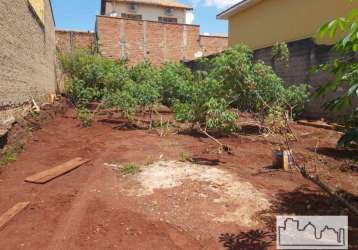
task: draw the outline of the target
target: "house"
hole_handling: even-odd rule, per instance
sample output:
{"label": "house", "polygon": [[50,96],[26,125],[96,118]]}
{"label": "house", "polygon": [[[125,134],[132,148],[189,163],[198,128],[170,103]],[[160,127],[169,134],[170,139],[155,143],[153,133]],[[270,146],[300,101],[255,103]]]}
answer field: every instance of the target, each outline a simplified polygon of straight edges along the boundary
{"label": "house", "polygon": [[[229,24],[229,46],[233,46],[240,43],[244,43],[250,46],[254,51],[254,59],[263,61],[267,64],[273,67],[276,73],[282,78],[286,85],[291,85],[305,83],[311,85],[312,92],[317,88],[333,80],[334,76],[323,72],[312,73],[312,69],[316,66],[321,64],[326,63],[337,56],[331,47],[338,38],[330,39],[324,38],[322,39],[317,36],[318,29],[325,23],[335,18],[346,15],[351,12],[354,8],[358,8],[358,1],[351,2],[347,0],[243,0],[217,15],[217,18],[228,20]],[[322,107],[327,100],[331,100],[345,91],[339,88],[336,92],[321,98],[312,98],[310,102],[306,105],[305,116],[312,118],[324,117],[331,118],[344,114],[344,111],[340,113],[329,112]],[[277,42],[286,42],[288,46],[290,55],[288,66],[282,63],[273,61],[272,48]]]}
{"label": "house", "polygon": [[[347,0],[243,0],[235,5],[217,15],[218,19],[229,20],[229,45],[232,46],[238,43],[244,43],[255,49],[259,49],[269,47],[273,45],[277,42],[292,42],[315,37],[316,33],[320,26],[332,19],[346,15],[354,8],[358,8],[358,1],[351,2]],[[325,39],[315,41],[320,44],[332,44],[335,40]]]}
{"label": "house", "polygon": [[13,0],[9,1],[0,1],[0,83],[0,126],[6,125],[6,123],[13,121],[16,116],[24,111],[31,101],[43,98],[47,98],[48,94],[55,93],[56,89],[55,46],[55,24],[50,0]]}
{"label": "house", "polygon": [[191,24],[192,16],[192,7],[172,0],[102,0],[101,5],[101,15],[105,15],[115,17],[119,17],[137,20],[156,21],[166,23],[170,23]]}
{"label": "house", "polygon": [[193,17],[191,13],[192,7],[172,1],[167,0],[102,0],[101,13],[96,19],[96,35],[99,49],[101,54],[107,58],[116,59],[127,59],[130,66],[146,60],[151,61],[155,66],[159,66],[167,62],[179,62],[189,60],[219,52],[228,47],[227,37],[223,36],[216,36],[200,35],[200,26],[191,24]]}

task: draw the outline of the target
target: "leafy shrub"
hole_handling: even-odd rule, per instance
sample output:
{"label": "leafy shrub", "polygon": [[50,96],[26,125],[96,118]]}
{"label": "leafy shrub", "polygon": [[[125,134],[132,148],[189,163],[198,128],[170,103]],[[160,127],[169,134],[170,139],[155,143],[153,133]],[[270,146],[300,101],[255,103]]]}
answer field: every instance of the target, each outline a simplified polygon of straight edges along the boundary
{"label": "leafy shrub", "polygon": [[96,89],[91,88],[86,86],[83,80],[74,79],[69,81],[65,84],[65,91],[67,95],[74,105],[81,107],[86,107],[90,102],[94,100],[98,97],[100,96],[100,92]]}
{"label": "leafy shrub", "polygon": [[106,107],[109,108],[114,108],[122,112],[123,115],[128,118],[131,118],[136,111],[138,106],[137,101],[128,91],[123,91],[117,90],[116,92],[108,94],[105,98],[104,101]]}
{"label": "leafy shrub", "polygon": [[60,54],[59,56],[63,70],[73,79],[78,79],[83,81],[86,87],[97,89],[101,89],[106,88],[110,90],[114,90],[119,89],[126,83],[130,81],[130,77],[128,69],[123,61],[115,61],[105,58],[98,54],[92,54],[87,51],[83,50],[76,50],[75,52],[67,54]]}
{"label": "leafy shrub", "polygon": [[160,70],[160,88],[162,100],[163,104],[170,106],[172,106],[176,100],[184,101],[188,99],[190,95],[190,91],[191,87],[194,77],[190,69],[183,65],[184,64],[166,63]]}
{"label": "leafy shrub", "polygon": [[228,103],[223,99],[217,99],[211,98],[205,105],[206,109],[206,125],[207,129],[212,131],[219,132],[231,133],[235,131],[238,127],[236,123],[238,117],[237,113],[230,111]]}
{"label": "leafy shrub", "polygon": [[76,116],[79,121],[81,121],[83,127],[90,127],[92,123],[93,117],[93,113],[89,110],[85,108],[81,107],[77,108],[76,109]]}
{"label": "leafy shrub", "polygon": [[285,89],[284,98],[284,102],[289,110],[291,119],[295,116],[300,114],[304,109],[305,104],[309,101],[309,96],[310,98],[309,91],[309,85],[305,84],[301,84],[299,85],[293,85]]}
{"label": "leafy shrub", "polygon": [[290,53],[287,45],[285,42],[277,42],[272,48],[272,57],[275,62],[279,62],[283,63],[287,66],[288,66]]}

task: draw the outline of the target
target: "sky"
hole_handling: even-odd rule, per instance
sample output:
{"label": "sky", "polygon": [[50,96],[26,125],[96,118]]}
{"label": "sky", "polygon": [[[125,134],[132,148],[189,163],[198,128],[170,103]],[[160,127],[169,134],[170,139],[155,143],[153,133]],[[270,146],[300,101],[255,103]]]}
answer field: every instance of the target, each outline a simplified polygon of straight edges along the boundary
{"label": "sky", "polygon": [[[100,0],[52,0],[52,4],[55,17],[56,25],[57,29],[91,30],[94,30],[95,18],[98,13],[99,15],[100,7]],[[223,35],[227,34],[227,21],[216,19],[216,15],[223,10],[240,1],[241,0],[176,0],[179,2],[192,5],[194,9],[194,19],[193,23],[201,26],[201,33],[204,34],[219,35],[217,34]]]}

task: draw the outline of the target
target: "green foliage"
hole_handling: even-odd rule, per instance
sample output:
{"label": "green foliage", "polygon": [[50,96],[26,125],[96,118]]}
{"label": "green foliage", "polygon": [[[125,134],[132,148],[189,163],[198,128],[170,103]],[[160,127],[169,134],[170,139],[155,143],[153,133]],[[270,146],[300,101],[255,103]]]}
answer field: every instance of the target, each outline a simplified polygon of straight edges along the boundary
{"label": "green foliage", "polygon": [[[335,46],[335,49],[340,56],[336,59],[327,64],[321,65],[317,69],[320,70],[330,72],[335,75],[335,80],[318,89],[316,93],[317,96],[325,95],[331,92],[336,92],[338,88],[343,87],[348,90],[345,93],[333,99],[326,103],[325,107],[330,110],[339,110],[345,107],[350,107],[354,118],[358,112],[358,107],[353,106],[353,100],[358,100],[358,63],[356,59],[356,54],[358,51],[358,9],[354,9],[348,16],[335,19],[325,24],[320,29],[318,34],[322,37],[324,36],[335,37],[338,31],[345,33],[345,37],[337,42]],[[348,131],[338,142],[338,146],[348,146],[353,141],[357,142],[358,134],[357,127]]]}
{"label": "green foliage", "polygon": [[199,124],[204,130],[220,133],[233,133],[237,128],[238,113],[231,110],[234,105],[241,111],[259,112],[264,115],[269,113],[268,106],[277,106],[287,108],[287,103],[299,109],[303,107],[305,98],[301,87],[285,89],[282,81],[274,72],[271,67],[267,66],[262,62],[253,62],[253,52],[246,45],[240,45],[234,48],[230,49],[211,59],[206,58],[200,60],[200,70],[193,72],[182,64],[174,63],[167,63],[159,69],[152,66],[150,62],[145,61],[128,69],[124,62],[112,61],[95,54],[90,54],[80,51],[67,55],[62,55],[61,60],[64,70],[72,78],[66,85],[66,93],[79,110],[79,119],[87,120],[89,114],[85,109],[91,101],[98,100],[103,102],[106,108],[113,108],[120,112],[129,119],[139,111],[143,112],[147,110],[151,113],[158,104],[162,103],[172,108],[178,121]]}
{"label": "green foliage", "polygon": [[277,42],[272,48],[272,57],[275,62],[279,62],[283,63],[287,66],[288,66],[290,54],[289,51],[287,44],[284,42]]}
{"label": "green foliage", "polygon": [[6,165],[12,162],[16,161],[17,157],[17,154],[15,150],[11,149],[4,149],[0,154],[0,166]]}
{"label": "green foliage", "polygon": [[140,172],[140,167],[134,164],[129,164],[125,165],[119,169],[120,173],[123,175],[132,175],[137,173]]}
{"label": "green foliage", "polygon": [[[357,99],[358,95],[358,63],[355,59],[355,54],[358,50],[358,9],[354,9],[347,17],[341,17],[324,24],[320,29],[319,34],[322,38],[324,36],[335,37],[338,31],[343,32],[347,35],[344,38],[338,41],[335,46],[336,51],[341,55],[336,59],[327,64],[320,65],[317,70],[327,71],[333,73],[337,79],[318,89],[317,94],[318,96],[325,95],[331,92],[335,92],[341,86],[347,87],[347,91],[339,97],[329,101],[325,107],[331,110],[338,110],[344,107],[352,107],[352,98]],[[356,108],[352,111],[356,111],[358,108]]]}
{"label": "green foliage", "polygon": [[212,98],[205,104],[206,110],[206,128],[211,131],[220,132],[231,133],[235,131],[238,127],[236,123],[238,118],[238,114],[229,110],[229,106],[227,102],[223,99],[216,99]]}
{"label": "green foliage", "polygon": [[137,109],[138,103],[137,105],[137,100],[133,97],[131,93],[127,91],[123,91],[117,90],[117,91],[113,93],[110,93],[105,97],[104,102],[106,107],[109,108],[114,108],[122,112],[122,113],[125,117],[130,118],[134,115]]}
{"label": "green foliage", "polygon": [[294,115],[296,115],[300,114],[303,110],[305,105],[309,100],[310,95],[309,92],[309,85],[305,84],[301,84],[299,85],[293,85],[285,89],[285,100],[284,98],[285,103],[290,110],[291,114],[290,114],[292,119]]}
{"label": "green foliage", "polygon": [[190,69],[184,66],[183,64],[167,63],[160,69],[160,90],[163,104],[170,106],[174,104],[175,100],[185,101],[189,99],[191,94],[190,89],[191,91],[191,85],[194,79],[194,77]]}
{"label": "green foliage", "polygon": [[89,110],[85,108],[81,107],[77,107],[79,108],[76,108],[76,118],[80,121],[81,121],[83,127],[90,127],[92,123],[93,119],[93,113]]}
{"label": "green foliage", "polygon": [[129,73],[124,61],[115,61],[107,59],[98,54],[92,54],[85,50],[76,50],[75,52],[67,54],[60,54],[59,57],[62,67],[65,73],[69,75],[71,79],[78,79],[84,82],[85,87],[89,87],[95,89],[101,89],[106,88],[110,90],[114,90],[119,89],[126,83],[130,80]]}
{"label": "green foliage", "polygon": [[98,97],[100,96],[100,94],[98,90],[90,87],[87,87],[84,81],[76,78],[73,79],[68,81],[65,85],[65,91],[67,95],[74,105],[81,107],[86,107],[90,102],[94,100]]}

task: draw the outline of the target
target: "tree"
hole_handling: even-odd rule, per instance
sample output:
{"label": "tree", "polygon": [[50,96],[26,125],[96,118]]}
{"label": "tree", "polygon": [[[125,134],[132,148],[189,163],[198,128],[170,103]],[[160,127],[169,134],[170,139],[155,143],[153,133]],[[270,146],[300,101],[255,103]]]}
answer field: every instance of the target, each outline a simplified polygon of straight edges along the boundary
{"label": "tree", "polygon": [[[328,36],[332,38],[336,36],[338,31],[345,33],[345,36],[335,44],[334,48],[339,54],[338,58],[324,65],[320,65],[319,69],[325,71],[333,73],[335,76],[335,80],[319,88],[316,95],[321,96],[331,92],[335,92],[339,87],[343,87],[347,89],[343,94],[325,104],[325,107],[330,110],[339,110],[345,107],[351,108],[352,116],[356,117],[355,120],[357,120],[358,107],[354,107],[353,100],[357,100],[358,96],[358,64],[357,60],[358,44],[358,9],[354,9],[348,16],[335,19],[323,25],[320,29],[319,33],[321,37]],[[347,146],[350,142],[354,141],[358,143],[358,129],[352,129],[339,141],[339,145],[343,146]]]}

